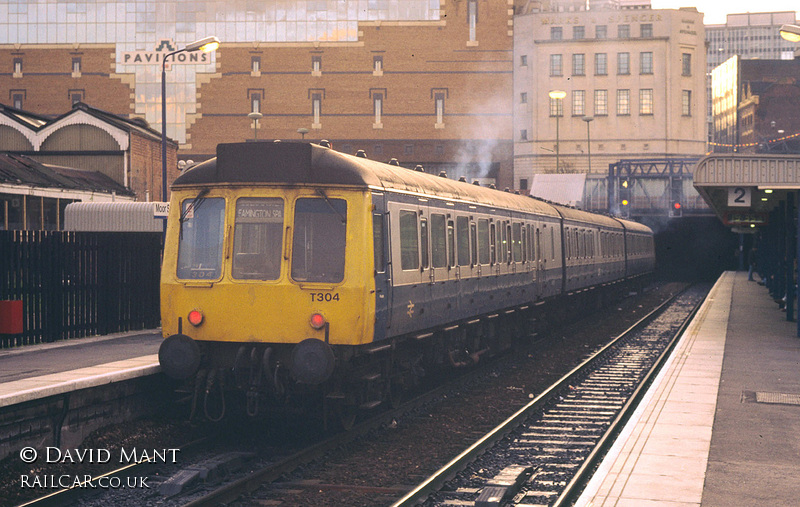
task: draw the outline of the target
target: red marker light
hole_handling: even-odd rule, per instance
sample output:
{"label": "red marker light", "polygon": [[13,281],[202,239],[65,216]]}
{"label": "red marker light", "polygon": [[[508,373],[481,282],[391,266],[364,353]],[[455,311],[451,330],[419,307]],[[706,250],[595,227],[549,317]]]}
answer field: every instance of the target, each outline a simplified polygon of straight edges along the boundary
{"label": "red marker light", "polygon": [[682,209],[681,208],[681,204],[680,202],[676,202],[673,204],[673,208],[676,210]]}
{"label": "red marker light", "polygon": [[193,310],[189,312],[187,319],[192,326],[198,326],[203,323],[204,318],[203,313],[198,310]]}
{"label": "red marker light", "polygon": [[324,327],[326,323],[325,318],[320,314],[316,313],[311,316],[310,320],[310,324],[312,328],[316,329],[320,329]]}

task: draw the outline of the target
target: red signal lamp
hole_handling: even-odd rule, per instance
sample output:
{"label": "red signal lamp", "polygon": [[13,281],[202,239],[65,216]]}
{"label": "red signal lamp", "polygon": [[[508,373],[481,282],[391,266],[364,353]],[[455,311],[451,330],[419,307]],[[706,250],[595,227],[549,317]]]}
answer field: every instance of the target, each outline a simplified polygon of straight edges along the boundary
{"label": "red signal lamp", "polygon": [[673,205],[673,209],[678,210],[679,210],[683,207],[682,206],[680,202],[674,202]]}

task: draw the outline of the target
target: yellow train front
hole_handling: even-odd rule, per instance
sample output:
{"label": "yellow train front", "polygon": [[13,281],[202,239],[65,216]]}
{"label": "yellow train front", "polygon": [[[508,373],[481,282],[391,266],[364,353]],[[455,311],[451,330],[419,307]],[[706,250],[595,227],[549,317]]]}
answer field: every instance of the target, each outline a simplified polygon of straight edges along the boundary
{"label": "yellow train front", "polygon": [[161,303],[164,341],[158,355],[164,372],[175,379],[194,379],[209,419],[221,418],[225,405],[216,398],[209,405],[208,396],[224,396],[224,391],[235,387],[247,392],[247,411],[256,414],[265,394],[278,398],[292,396],[295,390],[323,384],[335,377],[336,364],[346,360],[332,351],[339,345],[355,346],[372,340],[375,292],[371,266],[372,253],[364,236],[370,229],[369,193],[350,184],[337,172],[337,181],[329,181],[329,174],[313,174],[312,157],[324,157],[335,152],[307,144],[279,143],[220,145],[217,158],[196,166],[174,182],[162,270]]}

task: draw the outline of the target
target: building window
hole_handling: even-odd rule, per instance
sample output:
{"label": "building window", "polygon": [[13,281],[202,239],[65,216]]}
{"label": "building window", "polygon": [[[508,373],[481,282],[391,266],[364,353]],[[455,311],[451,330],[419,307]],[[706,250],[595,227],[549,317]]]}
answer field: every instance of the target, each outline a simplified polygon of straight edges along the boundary
{"label": "building window", "polygon": [[312,58],[312,75],[316,76],[321,75],[321,61],[322,57],[319,55],[313,55]]}
{"label": "building window", "polygon": [[12,91],[12,103],[14,108],[19,109],[23,109],[24,103],[24,93],[13,93]]}
{"label": "building window", "polygon": [[603,116],[608,115],[608,90],[594,90],[594,114],[597,116]]}
{"label": "building window", "polygon": [[559,99],[550,97],[550,107],[549,109],[551,117],[558,116],[563,116],[563,99]]}
{"label": "building window", "polygon": [[261,61],[261,57],[259,56],[252,56],[251,59],[251,75],[256,76],[260,76]]}
{"label": "building window", "polygon": [[519,186],[520,190],[528,190],[528,179],[526,178],[522,178],[521,177]]}
{"label": "building window", "polygon": [[14,58],[13,61],[13,77],[22,77],[23,67],[23,62],[22,58]]}
{"label": "building window", "polygon": [[554,54],[550,56],[550,76],[562,76],[563,71],[562,70],[562,54]]}
{"label": "building window", "polygon": [[572,116],[581,116],[585,115],[585,90],[574,90],[572,97]]}
{"label": "building window", "polygon": [[75,77],[80,77],[81,73],[81,58],[79,57],[73,57],[72,60],[72,76]]}
{"label": "building window", "polygon": [[691,54],[683,53],[682,56],[682,76],[691,76],[692,72],[691,58]]}
{"label": "building window", "polygon": [[653,74],[653,52],[640,52],[640,74]]}
{"label": "building window", "polygon": [[382,128],[382,117],[383,93],[374,93],[373,96],[374,122],[373,128]]}
{"label": "building window", "polygon": [[527,92],[522,92],[520,95],[520,102],[524,104],[526,104],[528,101],[528,97]]}
{"label": "building window", "polygon": [[597,25],[595,35],[597,39],[607,39],[607,25]]}
{"label": "building window", "polygon": [[528,64],[527,55],[521,55],[520,58],[520,66],[527,66]]}
{"label": "building window", "polygon": [[251,108],[250,111],[253,112],[261,112],[262,92],[252,92],[251,90],[250,95]]}
{"label": "building window", "polygon": [[84,94],[85,96],[84,90],[69,90],[68,94],[71,104],[75,104],[80,102],[84,102]]}
{"label": "building window", "polygon": [[321,128],[321,107],[322,95],[319,93],[313,93],[311,97],[312,99],[312,110],[313,122],[312,127],[317,126],[314,128]]}
{"label": "building window", "polygon": [[383,55],[373,55],[373,75],[377,75],[379,76],[383,74]]}
{"label": "building window", "polygon": [[520,140],[523,141],[527,141],[528,139],[528,133],[527,129],[524,129],[520,130]]}
{"label": "building window", "polygon": [[623,39],[631,38],[630,37],[630,25],[626,24],[622,24],[618,25],[618,38]]}
{"label": "building window", "polygon": [[607,53],[595,53],[595,75],[608,75],[607,66]]}
{"label": "building window", "polygon": [[585,54],[573,54],[572,65],[572,75],[585,75]]}
{"label": "building window", "polygon": [[440,92],[434,94],[435,107],[436,121],[436,125],[440,126],[444,125],[443,119],[445,108],[445,94]]}
{"label": "building window", "polygon": [[652,38],[653,36],[653,25],[649,23],[644,23],[640,25],[641,32],[640,34],[642,38]]}
{"label": "building window", "polygon": [[626,52],[617,53],[618,59],[617,66],[619,75],[626,75],[630,74],[630,53]]}
{"label": "building window", "polygon": [[653,115],[653,89],[640,89],[640,115]]}
{"label": "building window", "polygon": [[407,156],[413,156],[414,151],[414,147],[413,144],[408,144],[404,145],[404,155]]}
{"label": "building window", "polygon": [[573,39],[584,39],[585,37],[585,28],[586,27],[578,25],[580,26],[574,26],[573,29]]}
{"label": "building window", "polygon": [[617,115],[623,116],[626,115],[630,115],[630,89],[617,89]]}
{"label": "building window", "polygon": [[691,116],[691,90],[682,90],[682,115],[687,116]]}
{"label": "building window", "polygon": [[478,18],[478,7],[477,0],[469,0],[467,12],[468,12],[469,38],[470,41],[476,41],[476,30]]}
{"label": "building window", "polygon": [[550,39],[553,40],[562,40],[563,38],[563,32],[562,27],[551,27],[550,30]]}

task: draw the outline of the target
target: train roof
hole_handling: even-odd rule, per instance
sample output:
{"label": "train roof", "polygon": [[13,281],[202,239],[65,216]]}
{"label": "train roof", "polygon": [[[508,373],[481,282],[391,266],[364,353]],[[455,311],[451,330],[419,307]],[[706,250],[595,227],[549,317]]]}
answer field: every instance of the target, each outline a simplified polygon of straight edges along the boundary
{"label": "train roof", "polygon": [[649,227],[638,222],[622,219],[616,219],[622,223],[627,230],[631,232],[637,232],[652,235],[653,231]]}
{"label": "train roof", "polygon": [[622,229],[622,226],[619,220],[610,216],[598,214],[558,204],[553,204],[553,207],[557,209],[565,219],[579,221],[585,223],[592,223],[597,225],[615,229]]}
{"label": "train roof", "polygon": [[367,187],[377,190],[391,190],[437,198],[450,199],[496,207],[526,211],[555,217],[559,214],[552,205],[541,200],[416,171],[338,152],[332,149],[310,143],[290,142],[251,142],[243,143],[220,144],[217,148],[217,157],[196,165],[178,177],[172,186],[176,189],[212,185],[310,184]]}

